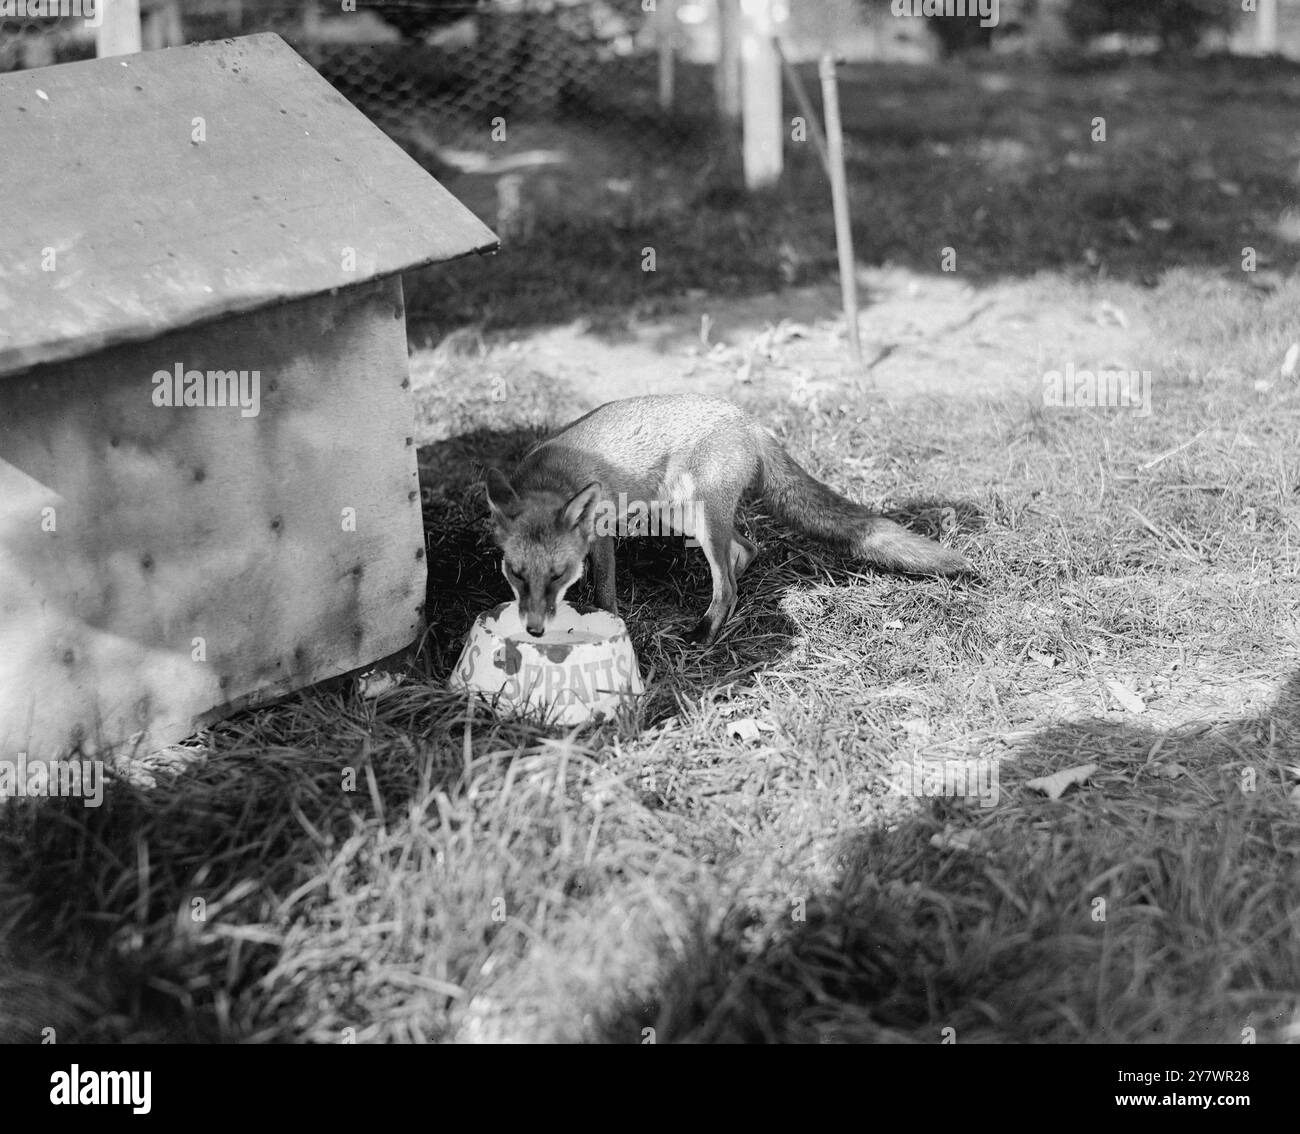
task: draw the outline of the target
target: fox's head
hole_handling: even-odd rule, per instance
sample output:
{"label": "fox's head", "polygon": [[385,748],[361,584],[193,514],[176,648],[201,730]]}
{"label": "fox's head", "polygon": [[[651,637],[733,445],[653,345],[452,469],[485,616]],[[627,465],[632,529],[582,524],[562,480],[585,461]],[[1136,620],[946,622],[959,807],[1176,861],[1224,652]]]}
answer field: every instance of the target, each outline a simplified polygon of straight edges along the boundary
{"label": "fox's head", "polygon": [[594,481],[569,498],[551,491],[528,491],[521,497],[498,470],[490,469],[486,479],[487,497],[492,516],[495,538],[503,553],[502,571],[515,594],[522,622],[530,635],[541,636],[569,587],[582,576],[585,558],[594,535],[595,510],[601,496],[601,484]]}

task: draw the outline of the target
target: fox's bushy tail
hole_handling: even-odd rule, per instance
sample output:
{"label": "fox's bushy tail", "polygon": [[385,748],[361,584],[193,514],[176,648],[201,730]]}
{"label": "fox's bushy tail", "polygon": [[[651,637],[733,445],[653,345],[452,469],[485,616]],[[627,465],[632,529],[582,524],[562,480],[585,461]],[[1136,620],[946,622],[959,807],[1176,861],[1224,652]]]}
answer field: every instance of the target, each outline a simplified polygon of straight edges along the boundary
{"label": "fox's bushy tail", "polygon": [[970,564],[961,556],[844,497],[810,475],[784,449],[771,433],[759,426],[758,439],[761,458],[761,493],[778,517],[792,527],[830,545],[844,549],[859,558],[891,570],[911,573],[949,575],[972,571]]}

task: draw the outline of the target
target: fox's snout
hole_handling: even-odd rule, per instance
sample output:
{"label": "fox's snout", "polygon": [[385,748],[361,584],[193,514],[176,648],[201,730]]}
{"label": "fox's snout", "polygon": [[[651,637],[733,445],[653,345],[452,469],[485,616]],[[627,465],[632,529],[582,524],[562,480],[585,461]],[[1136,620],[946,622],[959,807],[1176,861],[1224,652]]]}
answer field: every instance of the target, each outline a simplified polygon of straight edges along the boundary
{"label": "fox's snout", "polygon": [[554,611],[547,609],[547,603],[533,601],[530,595],[516,591],[516,605],[520,621],[528,634],[536,638],[544,635],[549,618],[553,615]]}
{"label": "fox's snout", "polygon": [[534,587],[525,580],[521,580],[522,585],[515,585],[512,581],[519,619],[527,633],[532,637],[539,638],[545,634],[547,626],[556,613],[558,601],[561,595],[544,587]]}

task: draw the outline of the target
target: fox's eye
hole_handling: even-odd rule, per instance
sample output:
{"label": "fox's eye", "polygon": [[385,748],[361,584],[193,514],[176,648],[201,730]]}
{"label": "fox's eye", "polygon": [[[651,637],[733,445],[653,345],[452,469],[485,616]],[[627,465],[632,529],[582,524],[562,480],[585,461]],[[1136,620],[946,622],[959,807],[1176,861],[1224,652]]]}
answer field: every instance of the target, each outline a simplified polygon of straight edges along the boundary
{"label": "fox's eye", "polygon": [[521,578],[520,572],[507,563],[505,566],[506,572],[510,577],[517,579]]}
{"label": "fox's eye", "polygon": [[551,576],[551,582],[558,582],[564,577],[565,571],[559,571],[557,572],[553,572]]}

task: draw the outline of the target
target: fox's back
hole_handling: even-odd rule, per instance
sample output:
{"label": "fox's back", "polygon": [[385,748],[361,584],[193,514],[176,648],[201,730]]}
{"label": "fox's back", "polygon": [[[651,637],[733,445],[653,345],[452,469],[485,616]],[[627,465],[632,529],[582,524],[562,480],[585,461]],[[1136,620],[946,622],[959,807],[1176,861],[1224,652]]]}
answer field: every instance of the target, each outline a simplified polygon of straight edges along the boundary
{"label": "fox's back", "polygon": [[576,488],[598,479],[611,499],[623,491],[631,499],[671,498],[684,479],[696,479],[702,462],[713,464],[720,459],[734,466],[739,479],[747,481],[756,469],[757,451],[753,438],[754,422],[743,409],[723,399],[701,395],[647,395],[605,403],[530,450],[516,473],[516,481],[537,480]]}

